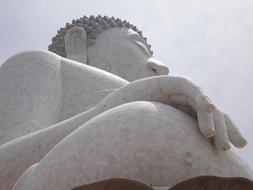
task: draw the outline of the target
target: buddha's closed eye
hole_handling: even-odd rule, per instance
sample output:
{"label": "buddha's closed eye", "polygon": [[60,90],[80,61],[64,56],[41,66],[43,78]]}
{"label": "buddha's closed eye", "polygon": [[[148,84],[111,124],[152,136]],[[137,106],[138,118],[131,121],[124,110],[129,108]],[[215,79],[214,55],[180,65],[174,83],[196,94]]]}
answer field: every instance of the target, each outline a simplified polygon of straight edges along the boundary
{"label": "buddha's closed eye", "polygon": [[139,49],[143,52],[145,56],[150,57],[150,56],[149,52],[147,48],[142,42],[138,41],[133,41],[135,45],[136,44]]}
{"label": "buddha's closed eye", "polygon": [[142,51],[145,56],[147,56],[147,58],[151,57],[151,54],[149,50],[148,45],[146,42],[140,35],[136,34],[133,34],[129,35],[130,40]]}

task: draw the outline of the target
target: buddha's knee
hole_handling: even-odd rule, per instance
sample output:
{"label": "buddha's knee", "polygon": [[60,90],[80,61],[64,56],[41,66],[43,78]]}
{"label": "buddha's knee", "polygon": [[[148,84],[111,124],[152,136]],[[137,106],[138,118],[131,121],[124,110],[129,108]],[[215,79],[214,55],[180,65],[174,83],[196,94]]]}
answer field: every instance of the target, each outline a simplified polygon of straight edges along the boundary
{"label": "buddha's knee", "polygon": [[[146,184],[152,184],[155,186],[169,186],[191,177],[202,175],[237,176],[248,177],[250,175],[231,153],[224,154],[217,151],[208,140],[201,136],[194,120],[188,116],[173,108],[164,104],[152,102],[133,102],[118,106],[101,114],[90,120],[67,137],[62,141],[42,159],[37,167],[29,178],[24,189],[53,189],[70,189],[81,184],[86,184],[112,178],[126,178],[136,180]],[[37,188],[44,186],[44,188]]]}
{"label": "buddha's knee", "polygon": [[[181,115],[189,123],[194,123],[191,118],[168,106],[160,103],[150,102],[132,102],[116,107],[101,114],[92,119],[72,133],[61,142],[41,160],[38,166],[28,181],[36,181],[37,184],[46,184],[46,189],[53,189],[58,184],[59,189],[64,188],[70,182],[73,188],[78,184],[84,184],[109,178],[127,178],[137,180],[148,184],[153,183],[169,183],[168,179],[171,165],[172,164],[167,162],[177,156],[176,141],[178,137],[173,135],[181,134],[179,123],[176,127],[171,121],[181,119],[177,114]],[[174,163],[176,168],[181,167],[181,161]],[[177,132],[169,130],[174,127]],[[62,178],[68,179],[70,181],[62,180]],[[30,183],[29,187],[34,185]],[[158,180],[162,177],[164,179]],[[174,114],[171,118],[169,117]]]}

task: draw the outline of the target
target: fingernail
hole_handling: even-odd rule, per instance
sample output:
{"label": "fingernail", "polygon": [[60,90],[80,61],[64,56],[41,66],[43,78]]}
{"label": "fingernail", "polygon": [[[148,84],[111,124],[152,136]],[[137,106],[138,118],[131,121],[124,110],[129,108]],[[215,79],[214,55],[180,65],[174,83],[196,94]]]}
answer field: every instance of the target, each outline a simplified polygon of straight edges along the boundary
{"label": "fingernail", "polygon": [[205,137],[209,138],[214,136],[215,135],[215,131],[212,129],[208,129],[205,133]]}
{"label": "fingernail", "polygon": [[207,104],[209,103],[205,104],[205,110],[210,113],[213,112],[215,108],[213,104]]}
{"label": "fingernail", "polygon": [[247,145],[247,141],[245,139],[241,138],[242,139],[239,139],[235,146],[238,148],[242,148],[246,146]]}
{"label": "fingernail", "polygon": [[228,144],[224,144],[222,147],[223,150],[226,151],[230,149],[230,145]]}

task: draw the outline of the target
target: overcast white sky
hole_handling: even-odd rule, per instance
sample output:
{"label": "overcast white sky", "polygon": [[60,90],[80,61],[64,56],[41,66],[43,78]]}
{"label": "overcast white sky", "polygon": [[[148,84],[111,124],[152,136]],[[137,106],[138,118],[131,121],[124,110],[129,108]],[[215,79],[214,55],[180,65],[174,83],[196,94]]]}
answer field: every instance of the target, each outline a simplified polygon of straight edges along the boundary
{"label": "overcast white sky", "polygon": [[0,63],[4,62],[7,58],[19,52],[34,49],[46,49],[51,39],[55,34],[58,28],[64,26],[66,22],[84,15],[98,14],[117,17],[125,19],[138,26],[148,38],[149,43],[151,43],[156,57],[165,64],[169,66],[171,74],[190,77],[198,84],[203,87],[219,108],[229,114],[241,130],[248,140],[248,146],[239,152],[253,168],[253,113],[252,115],[253,99],[253,0],[176,0],[126,0],[126,1],[114,0],[0,0]]}

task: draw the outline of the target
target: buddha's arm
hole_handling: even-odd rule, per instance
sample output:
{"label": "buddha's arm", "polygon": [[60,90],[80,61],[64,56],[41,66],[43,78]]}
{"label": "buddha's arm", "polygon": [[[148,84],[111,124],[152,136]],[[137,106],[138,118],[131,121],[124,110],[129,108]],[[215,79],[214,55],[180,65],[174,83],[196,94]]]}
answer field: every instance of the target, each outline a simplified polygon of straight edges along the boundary
{"label": "buddha's arm", "polygon": [[209,99],[199,87],[195,85],[192,81],[186,78],[179,77],[163,76],[147,78],[135,81],[119,89],[102,100],[95,108],[100,112],[102,112],[118,105],[133,101],[137,101],[141,100],[162,102],[173,106],[179,109],[185,106],[191,106],[195,112],[196,112],[200,130],[203,136],[208,137],[208,138],[213,137],[213,139],[217,148],[223,150],[227,150],[231,147],[229,141],[231,141],[236,147],[241,148],[245,146],[247,142],[242,136],[229,117],[221,112],[213,105]]}

